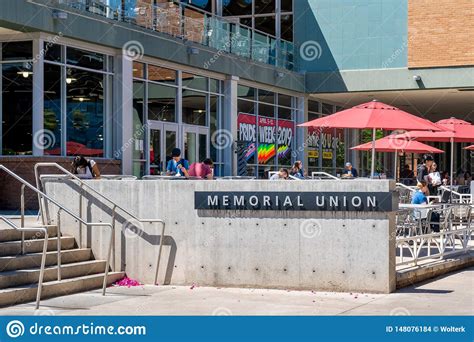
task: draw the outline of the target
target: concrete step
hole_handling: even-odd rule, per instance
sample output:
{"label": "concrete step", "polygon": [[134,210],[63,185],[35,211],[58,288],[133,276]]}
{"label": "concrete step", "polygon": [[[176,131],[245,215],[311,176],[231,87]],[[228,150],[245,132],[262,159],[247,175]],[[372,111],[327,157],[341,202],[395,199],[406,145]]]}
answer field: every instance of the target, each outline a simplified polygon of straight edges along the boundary
{"label": "concrete step", "polygon": [[[41,264],[42,253],[33,253],[17,256],[6,256],[0,257],[0,272],[34,268],[38,268]],[[81,249],[61,250],[61,260],[62,264],[91,260],[92,258],[92,252],[90,248]],[[52,251],[47,253],[46,258],[46,266],[57,265],[57,251]]]}
{"label": "concrete step", "polygon": [[[21,232],[12,228],[1,226],[0,229],[0,242],[14,241],[21,240]],[[30,239],[28,240],[35,239],[40,239],[44,238],[44,233],[39,231],[37,232],[25,232],[25,240]],[[47,227],[48,233],[49,238],[57,236],[57,229],[56,225],[51,227]],[[31,225],[24,225],[30,227],[37,227],[37,224]],[[19,227],[19,223],[15,222]]]}
{"label": "concrete step", "polygon": [[[5,242],[0,242],[0,256],[16,256],[21,254],[21,241],[9,241]],[[44,239],[35,239],[31,240],[25,239],[24,244],[25,249],[25,253],[31,253],[42,252],[43,248]],[[67,237],[63,236],[61,239],[61,250],[68,250],[74,248],[75,244],[75,241],[74,237]],[[57,237],[53,238],[48,238],[48,251],[57,250]]]}
{"label": "concrete step", "polygon": [[[76,277],[59,281],[52,281],[43,283],[42,299],[68,295],[75,293],[98,289],[102,287],[104,273],[98,274]],[[32,302],[36,300],[37,286],[36,285],[31,285],[4,289],[0,290],[0,307],[9,306],[24,303]],[[125,276],[125,273],[123,272],[110,272],[108,276],[107,282],[108,286]]]}
{"label": "concrete step", "polygon": [[[100,273],[103,273],[105,269],[106,261],[102,260],[91,260],[87,261],[61,265],[61,276],[63,280],[71,278]],[[37,283],[39,278],[40,268],[34,268],[32,269],[25,269],[0,273],[0,289],[17,286]],[[57,266],[45,267],[43,282],[47,282],[57,280]]]}

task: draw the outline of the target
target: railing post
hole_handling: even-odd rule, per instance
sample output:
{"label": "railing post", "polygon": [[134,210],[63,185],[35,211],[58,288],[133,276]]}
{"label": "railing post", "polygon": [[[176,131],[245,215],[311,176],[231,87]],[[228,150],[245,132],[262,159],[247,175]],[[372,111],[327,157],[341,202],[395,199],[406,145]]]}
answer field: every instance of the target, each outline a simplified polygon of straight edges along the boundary
{"label": "railing post", "polygon": [[44,274],[44,270],[45,266],[47,249],[48,245],[48,232],[46,228],[44,231],[44,240],[43,247],[41,264],[40,268],[40,272],[38,281],[38,285],[36,301],[36,310],[39,309],[40,301],[41,297],[42,289]]}
{"label": "railing post", "polygon": [[[26,185],[22,184],[21,189],[21,222],[20,224],[21,228],[24,228],[25,220],[25,196],[24,194],[25,190],[25,186]],[[22,231],[21,234],[21,254],[24,255],[25,253],[25,249],[24,242],[25,238],[24,231]]]}
{"label": "railing post", "polygon": [[[112,251],[113,249],[112,256],[112,270],[115,270],[115,264],[116,260],[115,253],[115,233],[113,233],[112,240]],[[117,205],[114,205],[112,213],[112,231],[115,232],[116,210]]]}
{"label": "railing post", "polygon": [[57,280],[59,281],[63,280],[61,278],[61,227],[60,218],[61,208],[59,208],[57,214],[57,262],[57,267],[58,265],[57,272]]}
{"label": "railing post", "polygon": [[[81,183],[80,187],[79,198],[79,216],[82,221],[82,208],[83,204],[82,197],[83,187]],[[83,244],[82,243],[82,234],[83,236],[82,227],[82,223],[83,222],[79,221],[79,248],[82,248]]]}

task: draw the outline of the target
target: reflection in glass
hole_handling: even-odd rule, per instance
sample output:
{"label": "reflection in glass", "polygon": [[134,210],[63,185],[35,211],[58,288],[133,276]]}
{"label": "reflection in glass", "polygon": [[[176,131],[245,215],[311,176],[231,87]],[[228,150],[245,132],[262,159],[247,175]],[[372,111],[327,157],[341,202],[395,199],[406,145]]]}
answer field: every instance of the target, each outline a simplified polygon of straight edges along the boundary
{"label": "reflection in glass", "polygon": [[271,13],[275,13],[275,0],[267,0],[263,1],[262,0],[258,1],[255,1],[255,14]]}
{"label": "reflection in glass", "polygon": [[182,83],[183,87],[186,87],[199,90],[207,91],[208,89],[207,82],[208,78],[205,77],[192,74],[183,72],[182,75]]}
{"label": "reflection in glass", "polygon": [[165,149],[166,161],[165,159],[166,165],[168,162],[171,158],[172,150],[177,147],[177,136],[175,131],[166,131],[165,140]]}
{"label": "reflection in glass", "polygon": [[149,80],[163,83],[172,84],[176,84],[176,71],[174,70],[158,66],[150,65],[148,65],[148,78]]}
{"label": "reflection in glass", "polygon": [[140,177],[144,175],[143,173],[145,170],[144,164],[145,154],[145,145],[144,147],[145,135],[144,100],[145,86],[143,82],[139,81],[133,81],[133,126],[132,131],[134,142],[132,148],[132,159],[134,160],[133,167],[133,175]]}
{"label": "reflection in glass", "polygon": [[50,142],[44,146],[44,154],[61,155],[61,67],[56,65],[45,63],[44,68],[44,129],[50,139]]}
{"label": "reflection in glass", "polygon": [[172,87],[149,83],[148,86],[148,119],[153,120],[175,122],[176,120],[175,110],[176,96],[176,89]]}
{"label": "reflection in glass", "polygon": [[135,78],[139,78],[144,79],[145,77],[145,64],[138,62],[134,61],[133,64],[133,77]]}
{"label": "reflection in glass", "polygon": [[187,159],[188,160],[190,164],[198,161],[196,153],[197,145],[196,147],[197,142],[196,138],[196,134],[191,132],[187,132],[185,135],[185,143],[184,141],[185,147],[185,159]]}
{"label": "reflection in glass", "polygon": [[2,122],[2,154],[7,155],[28,154],[32,154],[32,74],[26,72],[23,63],[17,63],[13,64],[2,64],[2,109],[3,113]]}
{"label": "reflection in glass", "polygon": [[67,155],[73,155],[94,156],[103,157],[104,139],[104,77],[102,74],[71,68],[67,68],[67,75],[72,81],[66,85],[67,91]]}
{"label": "reflection in glass", "polygon": [[49,42],[45,42],[44,45],[44,51],[45,51],[44,55],[44,59],[47,60],[57,62],[61,62],[62,60],[61,51],[61,47],[60,45],[52,44]]}
{"label": "reflection in glass", "polygon": [[3,61],[10,61],[17,60],[15,61],[26,59],[33,59],[33,50],[31,41],[24,41],[22,42],[5,42],[1,43],[1,57]]}
{"label": "reflection in glass", "polygon": [[208,143],[207,139],[207,135],[203,134],[199,134],[199,154],[198,161],[200,162],[204,161],[207,157],[207,143]]}
{"label": "reflection in glass", "polygon": [[276,34],[276,23],[275,16],[266,16],[264,17],[256,17],[255,20],[255,29],[259,31],[264,32],[270,35],[275,36]]}
{"label": "reflection in glass", "polygon": [[227,0],[223,1],[223,15],[226,16],[235,16],[248,15],[252,15],[252,0]]}
{"label": "reflection in glass", "polygon": [[105,70],[105,59],[103,54],[98,53],[79,49],[67,47],[67,51],[66,55],[67,57],[67,64],[78,66],[90,69]]}
{"label": "reflection in glass", "polygon": [[[211,95],[210,98],[210,131],[210,136],[213,137],[218,128],[218,115],[219,97],[215,95]],[[218,152],[216,148],[216,144],[212,143],[210,147],[211,158],[215,161],[217,160]]]}
{"label": "reflection in glass", "polygon": [[281,18],[281,38],[288,41],[292,42],[293,40],[293,15],[282,15]]}
{"label": "reflection in glass", "polygon": [[152,129],[150,132],[150,175],[160,175],[162,171],[161,164],[161,155],[160,157],[161,149],[161,130],[156,129]]}
{"label": "reflection in glass", "polygon": [[182,95],[183,106],[182,111],[182,115],[183,123],[197,125],[206,126],[206,94],[188,90],[183,90]]}

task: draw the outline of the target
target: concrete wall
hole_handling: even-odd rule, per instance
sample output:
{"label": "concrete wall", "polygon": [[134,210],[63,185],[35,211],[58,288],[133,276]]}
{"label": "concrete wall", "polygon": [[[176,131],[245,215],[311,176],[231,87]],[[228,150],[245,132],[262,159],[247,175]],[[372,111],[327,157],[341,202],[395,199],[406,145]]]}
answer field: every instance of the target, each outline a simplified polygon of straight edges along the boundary
{"label": "concrete wall", "polygon": [[[395,289],[395,240],[391,238],[395,233],[394,212],[383,212],[221,211],[198,211],[194,209],[194,191],[337,191],[380,192],[394,191],[394,183],[390,181],[357,180],[344,182],[338,181],[273,182],[264,181],[87,181],[93,187],[142,218],[163,218],[166,222],[163,254],[158,280],[159,284],[223,286],[370,292],[387,293]],[[118,219],[115,241],[115,269],[123,269],[131,277],[146,283],[153,283],[156,268],[161,229],[160,225],[140,224],[121,214]],[[77,212],[78,204],[77,184],[70,181],[49,179],[44,181],[47,193]],[[89,221],[110,222],[111,206],[91,196],[84,196],[84,212]],[[105,247],[110,233],[104,228],[92,227],[84,237],[84,243],[91,244],[96,257],[105,259]],[[62,224],[64,233],[78,235],[78,224],[68,219]]]}

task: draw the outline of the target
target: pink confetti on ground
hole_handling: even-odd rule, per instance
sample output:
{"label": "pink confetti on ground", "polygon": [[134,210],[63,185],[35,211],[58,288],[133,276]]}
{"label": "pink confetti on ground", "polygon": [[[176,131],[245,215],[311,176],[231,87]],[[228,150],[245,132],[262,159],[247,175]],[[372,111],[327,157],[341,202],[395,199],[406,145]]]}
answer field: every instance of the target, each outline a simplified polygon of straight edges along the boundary
{"label": "pink confetti on ground", "polygon": [[192,290],[197,287],[197,284],[193,283],[191,287],[189,288]]}
{"label": "pink confetti on ground", "polygon": [[144,285],[139,282],[139,281],[126,277],[125,277],[120,280],[114,283],[113,286],[126,287],[134,287]]}

